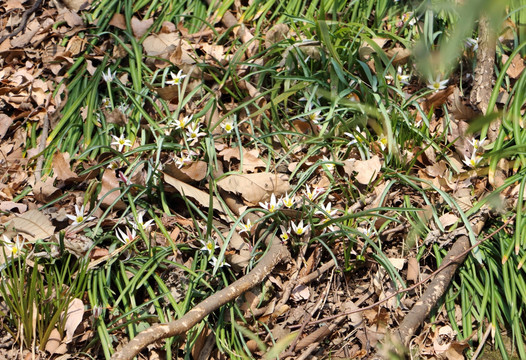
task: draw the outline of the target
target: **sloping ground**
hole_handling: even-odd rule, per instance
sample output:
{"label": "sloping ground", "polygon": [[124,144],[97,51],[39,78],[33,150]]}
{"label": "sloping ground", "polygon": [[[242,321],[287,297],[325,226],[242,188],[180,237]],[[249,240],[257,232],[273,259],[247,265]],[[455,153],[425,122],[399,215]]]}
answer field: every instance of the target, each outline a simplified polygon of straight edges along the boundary
{"label": "sloping ground", "polygon": [[[524,358],[523,311],[526,288],[523,278],[524,244],[521,201],[525,186],[523,164],[524,62],[515,24],[519,11],[497,25],[474,10],[472,1],[450,12],[382,1],[347,4],[291,3],[232,3],[170,2],[162,5],[138,2],[50,3],[2,1],[0,36],[0,148],[3,257],[0,313],[3,325],[1,357],[18,357],[131,358],[140,352],[142,357],[210,359],[251,358],[402,358],[409,353],[426,358],[460,359],[495,346],[503,356],[514,351]],[[477,32],[479,41],[463,38]],[[477,9],[492,12],[487,3]]]}

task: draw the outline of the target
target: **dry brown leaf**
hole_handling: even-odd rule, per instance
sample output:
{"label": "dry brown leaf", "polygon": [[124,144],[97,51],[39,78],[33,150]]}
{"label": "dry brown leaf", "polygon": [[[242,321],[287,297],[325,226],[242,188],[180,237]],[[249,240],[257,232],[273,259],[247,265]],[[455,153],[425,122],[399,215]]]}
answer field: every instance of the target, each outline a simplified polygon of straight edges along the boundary
{"label": "dry brown leaf", "polygon": [[395,47],[386,51],[386,53],[389,58],[393,58],[394,57],[393,61],[393,65],[396,66],[401,65],[405,65],[408,61],[412,55],[412,51],[410,49],[404,48],[397,46],[395,46]]}
{"label": "dry brown leaf", "polygon": [[62,191],[54,186],[55,175],[52,177],[47,177],[44,181],[40,180],[35,183],[32,187],[34,196],[37,201],[44,203],[55,199],[61,195]]}
{"label": "dry brown leaf", "polygon": [[[195,200],[203,207],[208,208],[210,203],[210,197],[209,193],[203,191],[185,183],[167,174],[164,174],[164,179],[167,183],[175,188],[179,193],[185,197],[188,197]],[[221,204],[214,195],[213,200],[213,209],[219,211],[225,214],[225,212]]]}
{"label": "dry brown leaf", "polygon": [[440,216],[439,220],[443,227],[445,228],[454,224],[458,221],[459,217],[452,213],[447,213]]}
{"label": "dry brown leaf", "polygon": [[84,314],[84,303],[79,298],[74,298],[69,304],[67,309],[65,327],[64,327],[66,334],[64,341],[66,344],[72,341],[74,333],[78,326],[81,322]]}
{"label": "dry brown leaf", "polygon": [[420,268],[418,260],[414,257],[412,257],[408,259],[408,267],[406,276],[406,280],[415,282],[419,281],[420,272]]}
{"label": "dry brown leaf", "polygon": [[65,10],[64,15],[63,13],[64,19],[68,25],[69,26],[73,28],[74,27],[81,26],[83,25],[83,21],[81,17],[75,12],[69,11],[70,10]]}
{"label": "dry brown leaf", "polygon": [[102,110],[106,121],[107,123],[111,123],[116,124],[120,126],[122,126],[126,125],[127,121],[127,119],[125,115],[117,108],[113,109],[113,110],[109,111],[105,109]]}
{"label": "dry brown leaf", "polygon": [[144,20],[139,20],[137,17],[133,16],[131,20],[131,26],[133,33],[136,38],[141,38],[142,36],[148,32],[149,28],[153,25],[154,19],[152,18]]}
{"label": "dry brown leaf", "polygon": [[55,354],[56,351],[59,347],[61,343],[61,337],[59,332],[55,327],[51,332],[49,336],[48,340],[45,346],[45,350],[51,355]]}
{"label": "dry brown leaf", "polygon": [[236,232],[234,232],[229,242],[229,247],[237,251],[233,254],[226,255],[228,263],[232,266],[234,270],[238,271],[242,271],[247,267],[249,262],[252,258],[249,244],[245,242],[241,235]]}
{"label": "dry brown leaf", "polygon": [[88,9],[92,1],[93,0],[62,0],[62,2],[66,5],[68,9],[77,11],[82,10]]}
{"label": "dry brown leaf", "polygon": [[53,162],[52,160],[54,174],[55,174],[57,179],[63,181],[74,179],[77,179],[77,174],[71,170],[69,163],[70,157],[69,153],[64,153],[56,152],[53,157]]}
{"label": "dry brown leaf", "polygon": [[[102,185],[101,190],[98,195],[98,200],[102,200],[101,205],[106,208],[112,205],[117,199],[121,193],[119,189],[121,184],[116,176],[114,171],[110,169],[105,169],[102,179]],[[126,205],[123,201],[119,199],[114,206],[117,209],[122,210],[126,208]]]}
{"label": "dry brown leaf", "polygon": [[266,172],[262,173],[237,175],[237,174],[228,176],[218,181],[217,186],[225,191],[241,195],[243,199],[252,204],[257,204],[257,203],[269,200],[273,193],[277,197],[283,195],[290,190],[290,184],[286,181],[282,180],[278,175]]}
{"label": "dry brown leaf", "polygon": [[38,240],[43,240],[48,238],[54,234],[55,227],[48,218],[48,217],[37,210],[31,210],[14,218],[8,223],[8,227],[13,227],[30,242],[34,242]]}
{"label": "dry brown leaf", "polygon": [[[265,162],[259,158],[259,150],[255,149],[248,151],[242,147],[243,161],[241,170],[245,173],[250,172],[254,172],[258,168],[265,168],[266,166]],[[225,149],[218,154],[223,157],[225,161],[229,161],[233,158],[241,161],[239,147],[235,148],[229,148]]]}
{"label": "dry brown leaf", "polygon": [[12,201],[0,201],[0,211],[13,211],[13,209],[17,209],[18,213],[22,213],[26,212],[27,208],[27,204],[16,203]]}
{"label": "dry brown leaf", "polygon": [[289,30],[289,29],[288,25],[281,23],[282,24],[277,24],[271,27],[269,31],[266,33],[265,40],[265,46],[268,50],[271,46],[287,38]]}
{"label": "dry brown leaf", "polygon": [[463,120],[468,121],[473,119],[479,115],[479,112],[470,106],[465,105],[460,94],[459,88],[455,87],[453,92],[448,98],[448,109],[453,116],[457,120]]}
{"label": "dry brown leaf", "polygon": [[108,24],[116,27],[122,30],[126,30],[127,29],[124,15],[118,13],[114,13],[113,17],[112,18]]}
{"label": "dry brown leaf", "polygon": [[204,179],[206,175],[208,167],[207,163],[202,161],[194,161],[189,165],[179,168],[172,162],[168,164],[164,167],[164,172],[169,175],[175,178],[184,182],[189,183],[193,181],[200,181]]}
{"label": "dry brown leaf", "polygon": [[14,120],[13,118],[4,114],[0,114],[0,139],[2,139],[5,135],[12,124]]}
{"label": "dry brown leaf", "polygon": [[[520,54],[516,54],[506,72],[512,79],[516,79],[520,76],[523,71],[525,67],[524,62]],[[503,65],[509,58],[509,57],[503,54],[502,59]]]}
{"label": "dry brown leaf", "polygon": [[378,155],[374,155],[374,156],[367,160],[348,160],[344,161],[344,171],[348,176],[352,177],[353,173],[357,173],[354,178],[361,184],[366,185],[374,181],[377,177],[381,169],[381,163],[380,159]]}

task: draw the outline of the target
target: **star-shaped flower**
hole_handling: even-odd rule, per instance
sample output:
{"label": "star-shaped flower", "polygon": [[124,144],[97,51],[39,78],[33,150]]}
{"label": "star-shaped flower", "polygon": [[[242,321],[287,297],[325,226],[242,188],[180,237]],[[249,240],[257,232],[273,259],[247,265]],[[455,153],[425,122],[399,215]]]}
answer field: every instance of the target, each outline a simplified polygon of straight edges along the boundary
{"label": "star-shaped flower", "polygon": [[[403,73],[403,68],[400,66],[397,67],[397,72],[396,77],[397,81],[402,84],[407,85],[409,84],[408,81],[410,79],[410,75],[407,75]],[[392,81],[393,79],[394,78],[390,75],[389,75],[385,78]]]}
{"label": "star-shaped flower", "polygon": [[246,223],[242,223],[240,224],[241,228],[241,230],[239,230],[239,234],[245,233],[250,234],[251,230],[253,224],[252,224],[250,219],[247,219]]}
{"label": "star-shaped flower", "polygon": [[309,186],[307,184],[305,194],[310,201],[314,201],[324,190],[323,188],[316,187],[311,191]]}
{"label": "star-shaped flower", "polygon": [[118,151],[121,152],[125,146],[130,147],[132,146],[131,140],[125,138],[123,133],[122,135],[121,133],[120,137],[118,137],[114,135],[112,135],[115,141],[110,144],[118,146]]}
{"label": "star-shaped flower", "polygon": [[479,152],[482,148],[486,139],[485,137],[479,140],[474,138],[468,141],[473,147],[475,152]]}
{"label": "star-shaped flower", "polygon": [[175,122],[175,128],[178,129],[182,129],[182,130],[186,129],[186,126],[192,121],[193,115],[188,115],[183,118],[176,121]]}
{"label": "star-shaped flower", "polygon": [[482,160],[482,157],[476,154],[476,152],[473,152],[472,156],[469,159],[465,154],[463,162],[469,167],[472,168],[476,168]]}
{"label": "star-shaped flower", "polygon": [[166,84],[171,85],[176,85],[180,86],[182,80],[187,76],[182,74],[182,70],[179,70],[177,74],[177,75],[172,72],[170,72],[170,74],[172,78],[172,80],[170,80],[166,81]]}
{"label": "star-shaped flower", "polygon": [[290,230],[291,232],[290,226],[287,230],[283,225],[280,225],[281,232],[280,237],[283,242],[287,242],[290,238]]}
{"label": "star-shaped flower", "polygon": [[72,226],[74,226],[82,223],[85,221],[90,221],[96,218],[93,216],[91,216],[87,218],[84,217],[84,211],[85,213],[84,205],[80,206],[82,207],[80,209],[75,203],[75,215],[71,215],[67,214],[65,215],[71,220],[73,220]]}
{"label": "star-shaped flower", "polygon": [[230,118],[225,121],[221,123],[221,127],[228,133],[230,133],[234,130],[235,126],[235,124],[233,119]]}
{"label": "star-shaped flower", "polygon": [[208,252],[209,254],[213,254],[215,250],[215,249],[219,248],[219,247],[212,238],[208,238],[208,239],[206,242],[202,240],[199,240],[199,241],[203,246],[203,247],[199,249],[204,252]]}
{"label": "star-shaped flower", "polygon": [[127,226],[125,229],[127,231],[125,232],[118,228],[116,230],[116,235],[119,240],[125,245],[126,245],[132,242],[136,237],[136,233],[135,229],[130,230]]}
{"label": "star-shaped flower", "polygon": [[271,213],[275,212],[281,205],[281,200],[277,201],[276,198],[275,194],[273,193],[271,196],[270,203],[268,202],[262,203],[261,201],[259,204],[261,207],[267,210]]}
{"label": "star-shaped flower", "polygon": [[110,83],[114,80],[116,73],[116,72],[111,73],[111,69],[109,68],[108,68],[106,73],[103,72],[102,75],[104,81],[108,83]]}
{"label": "star-shaped flower", "polygon": [[[213,256],[210,260],[209,262],[214,268],[219,260],[217,258]],[[219,263],[219,267],[230,267],[230,263],[229,265],[224,259]]]}
{"label": "star-shaped flower", "polygon": [[449,80],[447,79],[441,81],[440,78],[439,74],[435,79],[436,80],[429,79],[427,87],[430,89],[435,91],[436,92],[437,92],[446,88],[446,86]]}
{"label": "star-shaped flower", "polygon": [[178,156],[174,157],[174,161],[176,166],[180,169],[181,168],[187,163],[192,161],[190,157],[191,156],[186,156],[182,153],[181,152]]}
{"label": "star-shaped flower", "polygon": [[139,230],[139,227],[141,227],[145,230],[147,230],[151,225],[154,221],[154,219],[151,219],[145,222],[144,222],[143,218],[146,211],[142,210],[137,213],[137,221],[135,222],[131,222],[132,227],[137,230]]}
{"label": "star-shaped flower", "polygon": [[295,200],[294,196],[289,196],[288,191],[285,195],[280,198],[281,203],[288,208],[292,208],[294,206]]}
{"label": "star-shaped flower", "polygon": [[5,250],[5,255],[8,257],[14,258],[18,256],[18,254],[22,251],[24,244],[23,238],[18,235],[16,235],[15,242],[14,242],[5,235],[3,235],[3,238]]}
{"label": "star-shaped flower", "polygon": [[293,230],[296,234],[300,236],[304,234],[309,230],[311,225],[310,224],[306,226],[303,225],[303,220],[301,220],[297,226],[294,222],[291,222],[291,225]]}
{"label": "star-shaped flower", "polygon": [[337,210],[331,210],[332,205],[329,201],[326,206],[322,204],[320,207],[321,209],[316,211],[315,214],[320,214],[324,216],[325,218],[329,219],[337,213]]}
{"label": "star-shaped flower", "polygon": [[188,128],[187,131],[187,135],[188,139],[192,141],[191,144],[195,144],[195,142],[197,142],[200,136],[201,137],[206,136],[206,133],[200,131],[200,125],[198,124],[194,124]]}

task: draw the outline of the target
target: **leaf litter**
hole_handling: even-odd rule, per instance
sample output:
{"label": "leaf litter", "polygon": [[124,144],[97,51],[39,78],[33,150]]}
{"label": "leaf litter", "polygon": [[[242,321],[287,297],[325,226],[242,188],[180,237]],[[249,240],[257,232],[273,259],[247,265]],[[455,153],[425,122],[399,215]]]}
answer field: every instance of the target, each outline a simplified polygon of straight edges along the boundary
{"label": "leaf litter", "polygon": [[[121,252],[93,245],[92,234],[75,233],[64,220],[41,207],[51,202],[54,210],[72,206],[71,194],[75,191],[98,202],[97,207],[112,212],[97,225],[107,230],[122,222],[122,211],[128,209],[126,181],[144,188],[149,181],[147,171],[138,167],[131,174],[100,166],[89,176],[83,171],[96,165],[80,155],[83,149],[54,153],[47,173],[41,179],[31,178],[34,162],[40,155],[34,145],[47,140],[42,134],[35,139],[27,130],[27,123],[40,131],[48,120],[53,129],[69,96],[67,88],[62,85],[68,71],[86,47],[83,31],[94,25],[81,16],[90,6],[82,3],[66,3],[67,8],[39,10],[28,22],[23,32],[1,43],[0,97],[3,106],[0,121],[0,165],[3,171],[0,193],[1,222],[5,233],[22,235],[31,249],[39,242],[57,242],[61,230],[70,232],[64,239],[65,250],[79,257],[88,254],[95,267]],[[286,338],[290,346],[289,333],[304,325],[290,356],[318,342],[318,355],[368,357],[378,342],[383,340],[403,317],[400,303],[408,306],[418,298],[417,292],[410,292],[363,311],[358,310],[396,293],[404,281],[416,283],[431,271],[429,258],[417,260],[415,249],[400,246],[412,226],[397,228],[396,223],[365,217],[354,224],[358,228],[372,230],[371,234],[352,233],[333,240],[330,256],[320,244],[308,240],[325,233],[323,211],[309,220],[318,219],[312,232],[291,241],[296,257],[276,270],[263,286],[273,290],[266,294],[255,288],[239,299],[250,330],[257,334],[260,322],[266,324],[277,341]],[[254,145],[245,134],[239,138],[248,142],[233,146],[223,136],[215,141],[221,163],[216,170],[203,160],[191,160],[179,167],[167,159],[162,178],[167,192],[176,192],[204,211],[215,211],[216,226],[231,227],[233,223],[220,195],[210,190],[210,174],[217,170],[222,176],[214,185],[222,191],[238,197],[239,206],[254,208],[260,203],[289,195],[304,206],[316,202],[301,193],[304,185],[319,190],[342,217],[350,207],[366,212],[375,208],[423,207],[430,199],[404,185],[386,186],[386,157],[391,156],[382,148],[382,134],[378,134],[367,158],[350,145],[341,146],[341,153],[333,154],[326,148],[315,154],[309,153],[309,145],[299,144],[289,152],[274,143],[288,166],[279,166],[263,146]],[[444,153],[433,144],[407,145],[413,167],[408,172],[426,183],[421,186],[445,191],[462,204],[462,211],[467,211],[488,185],[487,174],[480,169],[470,169],[463,163],[464,157],[476,153],[467,133],[468,123],[479,114],[462,96],[458,87],[451,85],[419,100],[421,108],[428,114],[432,138],[444,138],[450,146]],[[227,34],[230,42],[239,36],[246,45],[253,37],[242,28],[228,34],[228,28],[203,29],[193,34],[181,24],[163,23],[158,33],[152,30],[153,18],[142,19],[133,15],[130,26],[136,39],[143,38],[142,51],[152,69],[163,70],[173,64],[189,76],[183,91],[179,85],[145,84],[165,100],[172,111],[203,81],[211,82],[217,71],[238,56],[254,55],[243,46],[214,43],[216,35]],[[65,315],[65,336],[55,328],[44,350],[51,354],[76,353],[83,345],[72,342],[80,323],[87,332],[92,326],[83,313],[87,306],[80,298],[71,299]],[[425,357],[448,354],[449,358],[461,358],[465,344],[455,340],[446,311],[437,313],[438,329],[424,328],[431,337],[417,340]],[[252,235],[220,234],[206,228],[205,233],[218,239],[230,237],[224,250],[225,257],[237,275],[241,276],[254,258]],[[161,213],[160,222],[172,236],[167,240],[156,230],[161,242],[186,244],[198,230],[184,205],[173,204],[176,220]],[[401,43],[389,48],[387,39],[373,39],[377,46],[365,45],[358,50],[372,73],[379,71],[374,55],[378,47],[398,64],[405,64],[412,55]],[[401,217],[400,222],[417,221],[435,230],[451,228],[461,224],[457,209],[442,209],[436,217]],[[88,53],[92,76],[110,47],[114,49],[112,62],[126,55],[106,38],[100,48],[94,47]],[[9,17],[1,30],[2,35],[14,30],[26,5],[22,2],[7,1],[3,14]],[[318,135],[324,130],[313,120],[300,117],[282,126],[288,131]],[[263,91],[247,80],[226,82],[212,91],[219,98],[226,95],[236,86],[244,87],[254,99]],[[294,35],[288,27],[280,26],[267,33],[265,46],[269,48]],[[125,127],[130,117],[117,108],[101,110],[107,124]],[[337,322],[338,326],[309,324],[311,320],[340,314],[353,311]],[[524,61],[516,55],[506,73],[516,80],[524,70]],[[332,254],[339,265],[309,281],[301,282],[331,260]],[[387,265],[381,262],[371,248],[362,244],[381,241]],[[225,108],[206,113],[209,118],[220,119],[238,104],[223,104]],[[127,29],[124,15],[116,13],[108,24],[118,29]],[[203,107],[194,93],[184,111],[198,113]],[[351,204],[338,188],[356,188],[358,198]],[[312,45],[301,48],[309,56],[319,60],[321,47]],[[497,175],[499,184],[515,171],[504,164]],[[210,335],[204,335],[191,351],[197,355],[202,352]],[[314,171],[301,183],[291,175],[314,167]],[[299,212],[284,221],[283,233],[304,213]],[[370,195],[383,201],[372,206],[363,200]],[[444,201],[434,192],[431,203],[444,207]],[[447,121],[440,109],[446,105],[454,120]],[[238,77],[248,76],[247,66],[237,66]],[[346,253],[345,244],[349,240],[361,245]],[[174,254],[182,267],[191,259],[180,254]],[[293,49],[287,49],[282,66],[294,55]],[[422,234],[416,231],[414,241],[422,246]],[[259,125],[264,110],[251,119]],[[263,356],[263,351],[255,346],[253,356]],[[218,350],[212,346],[208,353],[220,357]],[[131,154],[127,161],[140,160],[140,155]],[[16,198],[26,187],[29,191],[23,198]],[[375,188],[387,189],[388,193],[375,193]],[[385,211],[381,215],[392,216],[394,211]],[[96,195],[87,191],[98,186]],[[398,274],[395,281],[387,270]],[[423,117],[412,108],[416,119]],[[54,39],[67,38],[68,42],[59,42]],[[469,187],[478,182],[476,191]],[[282,97],[285,104],[291,95]]]}

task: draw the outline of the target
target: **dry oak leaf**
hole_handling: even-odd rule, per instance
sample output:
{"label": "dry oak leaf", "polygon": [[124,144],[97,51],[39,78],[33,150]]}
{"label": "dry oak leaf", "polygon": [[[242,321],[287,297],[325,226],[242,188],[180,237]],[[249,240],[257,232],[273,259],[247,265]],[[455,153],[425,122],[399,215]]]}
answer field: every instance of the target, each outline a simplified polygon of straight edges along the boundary
{"label": "dry oak leaf", "polygon": [[121,200],[117,200],[121,193],[119,189],[122,184],[116,176],[114,171],[109,169],[105,169],[102,179],[102,186],[101,190],[98,195],[98,200],[102,200],[102,205],[106,208],[110,206],[115,202],[114,207],[119,210],[122,210],[126,208],[126,204]]}
{"label": "dry oak leaf", "polygon": [[84,314],[84,303],[79,298],[74,298],[69,304],[67,309],[65,327],[66,334],[64,342],[68,343],[72,341],[75,331],[81,322]]}
{"label": "dry oak leaf", "polygon": [[70,157],[69,153],[57,153],[53,157],[53,162],[52,160],[54,174],[55,174],[57,179],[63,181],[69,180],[77,178],[77,174],[71,170],[69,163]]}
{"label": "dry oak leaf", "polygon": [[266,172],[250,174],[244,174],[240,175],[236,174],[228,176],[218,181],[217,186],[225,191],[240,194],[243,198],[243,199],[252,204],[256,204],[264,201],[268,201],[273,193],[277,197],[283,195],[291,189],[290,184],[286,181],[282,180],[278,175]]}
{"label": "dry oak leaf", "polygon": [[[198,202],[202,206],[208,208],[210,203],[210,194],[175,178],[165,173],[164,176],[164,181],[175,188],[182,196],[191,198]],[[213,209],[225,213],[223,207],[217,198],[214,195],[213,200]]]}
{"label": "dry oak leaf", "polygon": [[140,20],[134,16],[131,20],[131,26],[133,33],[136,38],[140,38],[145,34],[147,33],[149,29],[153,24],[154,21],[153,18],[148,19],[144,20]]}
{"label": "dry oak leaf", "polygon": [[30,242],[34,242],[48,238],[54,234],[55,227],[47,217],[38,210],[31,210],[16,217],[9,222],[7,226],[9,227],[13,227]]}
{"label": "dry oak leaf", "polygon": [[206,162],[200,161],[194,161],[189,165],[179,168],[173,163],[167,164],[164,168],[164,172],[169,175],[175,178],[184,182],[189,183],[193,181],[200,181],[204,179],[206,175],[208,167]]}
{"label": "dry oak leaf", "polygon": [[[255,149],[248,151],[242,147],[242,154],[243,160],[241,170],[245,173],[250,172],[254,172],[258,168],[265,168],[266,166],[265,162],[259,158],[259,150]],[[221,156],[223,156],[224,160],[228,162],[233,158],[241,161],[241,159],[239,147],[235,148],[229,148],[225,149],[218,154]]]}
{"label": "dry oak leaf", "polygon": [[382,164],[378,155],[374,155],[374,156],[367,160],[348,160],[344,161],[344,170],[347,175],[351,177],[354,172],[356,172],[355,179],[361,184],[366,185],[375,180],[380,172]]}

